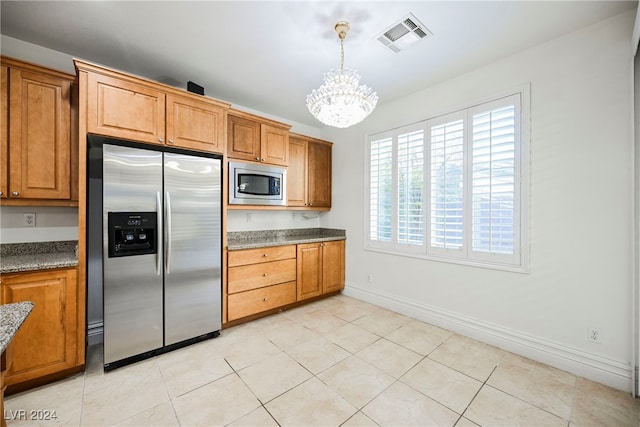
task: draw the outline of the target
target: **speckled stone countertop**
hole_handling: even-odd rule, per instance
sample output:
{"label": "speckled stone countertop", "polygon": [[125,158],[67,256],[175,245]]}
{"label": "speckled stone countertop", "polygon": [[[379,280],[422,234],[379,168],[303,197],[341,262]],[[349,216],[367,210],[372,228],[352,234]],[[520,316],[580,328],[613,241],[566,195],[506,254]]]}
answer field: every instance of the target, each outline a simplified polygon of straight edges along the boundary
{"label": "speckled stone countertop", "polygon": [[74,267],[78,265],[77,256],[77,241],[59,241],[55,242],[17,243],[0,245],[0,273],[7,273],[27,271],[33,271],[67,267]]}
{"label": "speckled stone countertop", "polygon": [[292,244],[310,243],[337,240],[346,240],[346,230],[319,228],[309,228],[307,229],[264,230],[255,231],[237,232],[228,232],[227,236],[228,250],[236,250]]}
{"label": "speckled stone countertop", "polygon": [[9,343],[13,338],[33,308],[33,302],[21,302],[17,303],[0,305],[0,353],[4,352]]}

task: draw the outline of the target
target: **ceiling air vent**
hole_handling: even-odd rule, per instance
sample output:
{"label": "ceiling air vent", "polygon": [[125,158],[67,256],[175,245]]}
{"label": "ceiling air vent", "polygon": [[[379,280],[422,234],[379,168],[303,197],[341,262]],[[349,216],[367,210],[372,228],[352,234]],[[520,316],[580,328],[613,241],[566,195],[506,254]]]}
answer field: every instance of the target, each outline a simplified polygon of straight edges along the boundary
{"label": "ceiling air vent", "polygon": [[399,22],[392,25],[383,32],[377,38],[384,46],[397,53],[425,38],[433,35],[433,33],[421,23],[417,19],[414,15],[410,13]]}

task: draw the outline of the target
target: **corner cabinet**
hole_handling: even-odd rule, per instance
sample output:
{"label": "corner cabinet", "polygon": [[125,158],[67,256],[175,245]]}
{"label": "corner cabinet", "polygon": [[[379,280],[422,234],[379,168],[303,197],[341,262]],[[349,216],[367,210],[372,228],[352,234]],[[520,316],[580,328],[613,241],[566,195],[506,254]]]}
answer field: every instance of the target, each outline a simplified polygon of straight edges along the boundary
{"label": "corner cabinet", "polygon": [[52,205],[71,206],[78,203],[75,192],[77,177],[77,171],[73,164],[75,151],[71,148],[77,143],[72,127],[77,121],[71,114],[77,114],[77,109],[71,105],[73,100],[78,101],[72,92],[77,90],[75,83],[75,76],[9,58],[2,57],[2,88],[1,104],[2,126],[0,138],[0,160],[2,171],[0,175],[0,196],[3,205]]}
{"label": "corner cabinet", "polygon": [[84,364],[84,312],[81,308],[84,302],[84,292],[80,292],[77,283],[77,273],[75,268],[60,269],[10,274],[4,275],[1,280],[2,291],[1,295],[3,304],[27,301],[35,303],[33,310],[12,341],[13,363],[6,373],[6,382],[9,389],[21,390],[20,386],[46,377],[50,378],[57,374],[65,375],[75,370],[80,371]]}
{"label": "corner cabinet", "polygon": [[158,144],[215,153],[223,154],[225,149],[226,121],[226,114],[229,104],[202,96],[77,60],[75,62],[78,73],[86,73],[87,95],[87,133],[95,134],[154,144]]}
{"label": "corner cabinet", "polygon": [[320,210],[327,210],[331,208],[331,202],[332,186],[331,182],[332,168],[332,143],[295,134],[291,134],[289,141],[290,157],[288,170],[287,189],[288,207],[293,208]]}
{"label": "corner cabinet", "polygon": [[289,165],[289,132],[291,126],[232,109],[228,116],[228,127],[227,156],[230,158],[255,162],[285,166]]}

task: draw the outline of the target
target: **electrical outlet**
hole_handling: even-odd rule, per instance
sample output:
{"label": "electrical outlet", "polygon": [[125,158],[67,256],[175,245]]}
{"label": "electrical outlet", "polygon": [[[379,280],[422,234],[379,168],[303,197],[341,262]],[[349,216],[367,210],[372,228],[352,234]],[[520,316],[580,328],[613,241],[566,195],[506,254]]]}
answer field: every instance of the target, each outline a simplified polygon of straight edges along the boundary
{"label": "electrical outlet", "polygon": [[602,336],[600,331],[596,328],[590,328],[588,334],[588,340],[591,342],[602,344]]}
{"label": "electrical outlet", "polygon": [[23,225],[26,227],[35,227],[36,225],[36,214],[34,213],[24,213],[24,221]]}

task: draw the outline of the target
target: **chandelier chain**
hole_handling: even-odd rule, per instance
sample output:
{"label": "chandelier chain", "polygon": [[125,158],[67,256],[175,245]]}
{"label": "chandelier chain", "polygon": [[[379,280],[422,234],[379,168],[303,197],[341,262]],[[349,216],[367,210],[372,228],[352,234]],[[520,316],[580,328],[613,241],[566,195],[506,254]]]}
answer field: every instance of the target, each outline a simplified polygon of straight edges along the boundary
{"label": "chandelier chain", "polygon": [[343,74],[344,70],[344,37],[340,38],[341,46],[341,58],[340,73]]}

